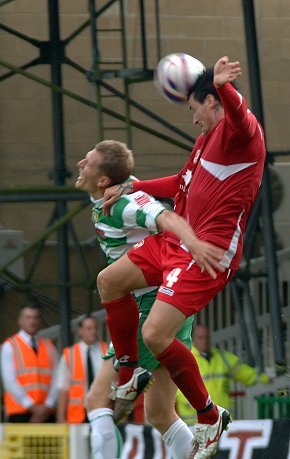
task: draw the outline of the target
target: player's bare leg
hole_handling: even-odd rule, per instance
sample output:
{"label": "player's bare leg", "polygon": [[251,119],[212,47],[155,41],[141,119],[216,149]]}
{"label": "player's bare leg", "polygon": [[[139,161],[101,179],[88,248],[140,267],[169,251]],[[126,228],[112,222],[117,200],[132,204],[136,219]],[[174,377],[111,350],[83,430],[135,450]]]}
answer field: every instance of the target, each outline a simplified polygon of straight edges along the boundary
{"label": "player's bare leg", "polygon": [[186,318],[183,312],[164,301],[156,300],[153,305],[151,310],[142,328],[142,334],[145,344],[148,346],[155,356],[161,354],[172,342],[180,327]]}
{"label": "player's bare leg", "polygon": [[112,382],[116,381],[118,376],[113,364],[113,358],[109,358],[111,359],[104,360],[102,365],[98,373],[91,386],[87,396],[87,404],[86,402],[87,411],[89,412],[95,409],[106,407],[112,409],[114,404],[111,397],[111,388]]}
{"label": "player's bare leg", "polygon": [[139,322],[139,312],[137,304],[134,298],[130,292],[134,289],[140,289],[148,286],[143,275],[142,271],[138,266],[131,262],[127,255],[125,255],[101,272],[98,277],[98,285],[103,304],[107,312],[107,323],[118,361],[119,361],[119,384],[116,388],[115,393],[114,418],[116,422],[120,421],[132,411],[136,398],[143,392],[147,390],[152,381],[152,373],[139,367],[138,360],[138,348],[137,337]]}
{"label": "player's bare leg", "polygon": [[145,395],[145,412],[148,422],[160,432],[164,442],[168,448],[172,459],[188,459],[192,447],[193,435],[188,427],[178,416],[175,409],[175,403],[177,387],[173,382],[170,377],[167,370],[163,367],[159,367],[153,371],[154,383],[150,389]]}
{"label": "player's bare leg", "polygon": [[195,442],[188,458],[205,459],[210,458],[216,452],[220,436],[230,422],[230,415],[226,410],[213,404],[202,379],[196,359],[187,347],[175,338],[176,331],[175,324],[180,324],[184,315],[181,311],[169,304],[160,300],[156,300],[143,326],[142,331],[144,342],[155,355],[159,362],[166,367],[169,372],[172,379],[180,389],[194,408],[198,411],[198,422],[197,427],[194,431],[195,435]]}
{"label": "player's bare leg", "polygon": [[112,381],[116,381],[117,375],[113,365],[113,357],[107,360],[104,360],[103,364],[90,389],[87,398],[87,414],[91,427],[91,439],[92,455],[93,459],[106,459],[119,458],[121,454],[122,444],[122,440],[121,435],[117,428],[113,419],[113,402],[111,398],[111,389]]}
{"label": "player's bare leg", "polygon": [[126,254],[119,259],[107,267],[99,273],[97,283],[101,298],[103,302],[113,301],[123,297],[133,290],[143,288],[148,286],[144,277],[141,269],[129,259]]}

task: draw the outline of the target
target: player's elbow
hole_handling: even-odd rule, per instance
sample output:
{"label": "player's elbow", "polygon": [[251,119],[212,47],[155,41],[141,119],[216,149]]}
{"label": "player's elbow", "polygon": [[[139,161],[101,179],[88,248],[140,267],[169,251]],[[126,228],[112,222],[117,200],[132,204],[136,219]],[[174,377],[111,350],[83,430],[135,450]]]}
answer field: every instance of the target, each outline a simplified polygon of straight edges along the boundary
{"label": "player's elbow", "polygon": [[172,218],[173,212],[166,209],[160,213],[156,220],[158,228],[161,230],[168,229],[172,223]]}

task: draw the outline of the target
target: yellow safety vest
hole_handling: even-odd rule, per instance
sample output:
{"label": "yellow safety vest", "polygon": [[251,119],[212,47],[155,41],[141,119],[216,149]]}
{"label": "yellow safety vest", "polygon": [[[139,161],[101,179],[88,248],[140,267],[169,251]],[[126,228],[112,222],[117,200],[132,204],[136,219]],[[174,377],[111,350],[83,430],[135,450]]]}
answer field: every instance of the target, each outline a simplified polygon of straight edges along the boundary
{"label": "yellow safety vest", "polygon": [[[192,351],[197,361],[203,379],[206,387],[214,403],[230,410],[234,403],[230,395],[230,383],[231,379],[239,382],[245,385],[250,386],[257,383],[266,383],[270,381],[266,374],[260,374],[258,370],[246,364],[240,363],[238,356],[226,351],[221,351],[216,348],[211,348],[211,357],[209,361],[199,353],[199,352],[193,345]],[[182,393],[178,390],[176,401],[177,410],[180,416],[189,426],[196,422],[196,412]]]}

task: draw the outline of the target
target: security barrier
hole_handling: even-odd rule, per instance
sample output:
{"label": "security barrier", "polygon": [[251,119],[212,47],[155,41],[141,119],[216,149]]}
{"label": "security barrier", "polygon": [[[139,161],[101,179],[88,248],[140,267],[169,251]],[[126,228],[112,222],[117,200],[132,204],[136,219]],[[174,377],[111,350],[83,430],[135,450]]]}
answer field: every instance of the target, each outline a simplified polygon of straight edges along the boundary
{"label": "security barrier", "polygon": [[[60,424],[51,424],[45,425],[33,424],[9,424],[0,425],[0,459],[90,459],[89,444],[89,424],[67,426]],[[227,432],[223,433],[215,459],[290,459],[290,420],[282,420],[274,421],[269,419],[261,420],[234,421]],[[122,434],[124,438],[124,444],[122,459],[170,459],[168,452],[162,443],[160,434],[148,425],[141,425],[125,424],[122,428]]]}
{"label": "security barrier", "polygon": [[219,450],[214,459],[290,459],[290,420],[283,420],[275,421],[268,419],[263,420],[241,421],[234,421],[230,426],[229,430],[223,433],[219,445]]}
{"label": "security barrier", "polygon": [[290,397],[284,396],[261,396],[257,397],[258,411],[258,419],[290,419]]}
{"label": "security barrier", "polygon": [[3,441],[1,445],[1,459],[69,459],[69,426],[52,424],[43,425],[37,424],[5,424],[3,430]]}

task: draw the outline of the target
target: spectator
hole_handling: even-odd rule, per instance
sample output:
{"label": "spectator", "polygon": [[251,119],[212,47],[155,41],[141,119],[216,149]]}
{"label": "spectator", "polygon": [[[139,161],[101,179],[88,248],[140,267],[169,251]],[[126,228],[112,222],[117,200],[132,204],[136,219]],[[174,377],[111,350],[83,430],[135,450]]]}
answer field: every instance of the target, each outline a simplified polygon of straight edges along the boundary
{"label": "spectator", "polygon": [[102,355],[106,353],[107,347],[106,343],[100,340],[98,334],[98,323],[96,319],[88,316],[82,319],[78,325],[78,334],[80,341],[72,346],[64,349],[59,365],[57,386],[59,390],[57,409],[57,421],[61,423],[78,423],[87,422],[85,407],[85,401],[88,390],[103,362]]}
{"label": "spectator", "polygon": [[50,422],[54,422],[55,418],[54,414],[57,395],[56,384],[57,354],[55,347],[49,339],[38,337],[37,334],[40,328],[40,311],[35,305],[29,305],[21,308],[18,320],[19,332],[6,340],[2,346],[1,355],[1,370],[4,389],[4,405],[6,417],[8,422],[21,423],[30,422],[35,423]]}
{"label": "spectator", "polygon": [[[269,383],[270,379],[265,373],[261,373],[256,369],[240,361],[238,356],[226,351],[211,347],[209,327],[203,325],[198,325],[193,328],[192,338],[193,342],[192,351],[196,359],[203,379],[207,389],[214,403],[222,406],[232,412],[233,405],[233,401],[231,397],[230,388],[231,380],[242,383],[243,385],[250,386],[256,384],[262,384]],[[196,413],[182,393],[178,390],[177,397],[177,409],[180,416],[188,425],[193,425],[196,421]]]}

